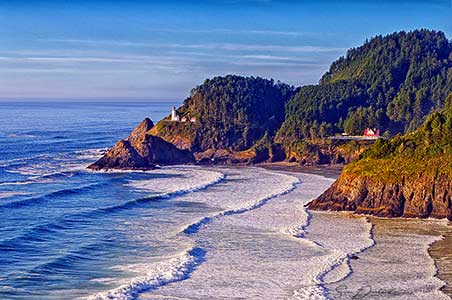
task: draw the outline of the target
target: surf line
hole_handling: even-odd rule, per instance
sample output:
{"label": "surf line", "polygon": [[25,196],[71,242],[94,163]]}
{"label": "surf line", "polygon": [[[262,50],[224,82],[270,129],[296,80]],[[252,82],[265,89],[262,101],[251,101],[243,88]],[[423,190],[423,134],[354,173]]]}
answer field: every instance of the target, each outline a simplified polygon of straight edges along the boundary
{"label": "surf line", "polygon": [[203,226],[211,222],[216,219],[226,216],[234,215],[239,214],[256,209],[263,206],[269,201],[275,198],[286,194],[294,190],[298,184],[302,183],[298,178],[288,175],[280,174],[290,180],[290,185],[287,189],[273,193],[254,202],[247,206],[223,211],[217,214],[210,216],[206,216],[194,223],[187,226],[182,232],[187,235],[191,235],[197,233],[201,228]]}

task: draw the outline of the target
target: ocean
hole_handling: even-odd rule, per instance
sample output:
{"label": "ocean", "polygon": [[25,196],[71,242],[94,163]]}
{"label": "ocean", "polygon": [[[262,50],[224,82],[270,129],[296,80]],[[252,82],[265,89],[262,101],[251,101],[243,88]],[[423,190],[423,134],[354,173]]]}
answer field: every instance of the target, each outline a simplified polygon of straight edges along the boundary
{"label": "ocean", "polygon": [[[62,300],[69,299],[141,299],[331,299],[333,294],[332,288],[350,277],[366,280],[351,269],[350,255],[365,255],[367,249],[376,247],[370,222],[365,217],[332,217],[327,214],[308,212],[304,205],[328,187],[334,180],[317,175],[271,171],[255,167],[221,167],[173,166],[145,172],[93,172],[85,168],[120,138],[125,138],[138,123],[147,116],[156,121],[168,114],[174,103],[135,103],[37,102],[23,103],[3,102],[0,108],[0,299]],[[418,284],[430,283],[429,299],[443,299],[438,290],[441,284],[433,280],[435,270],[424,248],[416,256],[432,270]],[[432,239],[419,238],[419,243],[431,243]],[[371,299],[387,299],[381,293]]]}

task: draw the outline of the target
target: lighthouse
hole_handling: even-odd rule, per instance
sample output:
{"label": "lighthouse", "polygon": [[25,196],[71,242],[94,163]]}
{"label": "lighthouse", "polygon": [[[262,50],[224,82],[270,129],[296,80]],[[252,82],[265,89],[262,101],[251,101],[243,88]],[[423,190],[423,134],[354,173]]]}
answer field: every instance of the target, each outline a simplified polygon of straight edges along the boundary
{"label": "lighthouse", "polygon": [[179,116],[176,110],[176,109],[175,105],[172,109],[171,116],[171,121],[179,121]]}

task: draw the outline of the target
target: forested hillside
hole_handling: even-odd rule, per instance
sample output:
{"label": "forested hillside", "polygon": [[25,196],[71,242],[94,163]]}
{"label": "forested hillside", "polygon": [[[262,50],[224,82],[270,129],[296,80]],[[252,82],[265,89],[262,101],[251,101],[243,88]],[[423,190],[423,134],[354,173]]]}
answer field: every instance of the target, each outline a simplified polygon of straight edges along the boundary
{"label": "forested hillside", "polygon": [[418,128],[428,114],[444,105],[443,100],[452,90],[452,44],[441,31],[417,30],[410,32],[401,32],[375,37],[360,47],[349,50],[346,55],[333,63],[329,70],[322,78],[319,85],[302,87],[286,106],[286,120],[278,133],[278,140],[291,149],[302,139],[308,139],[343,132],[359,135],[365,127],[377,127],[382,132],[388,131],[391,135],[408,132]]}
{"label": "forested hillside", "polygon": [[452,204],[451,200],[452,190],[452,95],[447,98],[445,109],[435,112],[428,116],[422,126],[413,132],[403,135],[398,135],[390,140],[379,140],[361,155],[360,159],[356,160],[346,167],[336,182],[323,194],[310,204],[310,208],[325,210],[348,210],[381,216],[396,217],[432,217],[452,219]]}
{"label": "forested hillside", "polygon": [[177,110],[180,121],[172,121],[169,115],[143,134],[142,141],[148,141],[146,134],[158,137],[182,150],[189,150],[196,162],[252,163],[287,159],[305,164],[321,164],[350,162],[368,147],[370,143],[334,141],[326,138],[343,132],[350,134],[361,134],[366,127],[377,128],[388,137],[412,131],[419,127],[428,115],[444,107],[444,100],[452,91],[452,44],[442,32],[423,30],[410,31],[375,37],[362,46],[348,51],[346,55],[333,63],[318,85],[304,86],[296,89],[289,85],[257,77],[248,77],[229,75],[205,80],[201,85],[195,87]]}
{"label": "forested hillside", "polygon": [[152,131],[163,138],[176,144],[182,148],[187,148],[197,151],[203,151],[210,148],[219,149],[230,149],[236,151],[240,151],[248,149],[265,136],[273,136],[284,120],[285,115],[284,110],[285,104],[293,94],[294,88],[285,84],[256,77],[245,77],[230,75],[222,77],[217,77],[206,80],[200,85],[192,90],[189,96],[178,110],[181,117],[196,118],[196,123],[169,122],[167,118],[159,122]]}

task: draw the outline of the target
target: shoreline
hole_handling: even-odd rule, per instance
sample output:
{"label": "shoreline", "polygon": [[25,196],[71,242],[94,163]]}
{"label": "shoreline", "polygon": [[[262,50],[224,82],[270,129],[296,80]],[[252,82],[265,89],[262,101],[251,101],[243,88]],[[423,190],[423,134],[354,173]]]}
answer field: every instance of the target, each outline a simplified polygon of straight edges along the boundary
{"label": "shoreline", "polygon": [[[428,229],[424,234],[439,236],[443,238],[433,242],[429,245],[427,250],[428,254],[433,261],[436,269],[435,277],[444,282],[444,286],[440,288],[443,293],[451,298],[452,298],[452,246],[452,227],[449,223],[440,228]],[[278,171],[302,173],[321,175],[328,178],[337,179],[345,166],[346,165],[331,165],[309,166],[301,166],[297,163],[283,162],[276,162],[274,163],[265,163],[259,164],[256,166],[271,170]],[[367,216],[369,221],[373,227],[378,227],[383,228],[391,226],[391,222],[397,222],[405,220],[416,220],[418,219],[402,218],[380,218],[369,216]],[[423,228],[414,229],[410,228],[405,228],[406,232],[414,231],[423,232]]]}
{"label": "shoreline", "polygon": [[[359,254],[356,258],[349,261],[352,272],[349,276],[340,281],[326,285],[332,295],[339,299],[350,299],[359,295],[363,299],[387,299],[398,296],[411,297],[415,299],[451,299],[452,294],[451,283],[452,250],[448,249],[452,238],[452,232],[451,227],[440,220],[434,219],[424,220],[418,219],[387,218],[367,217],[368,222],[372,225],[372,234],[376,245]],[[413,286],[407,287],[406,282],[411,282]],[[441,239],[445,234],[447,238]],[[442,291],[442,296],[437,292]]]}
{"label": "shoreline", "polygon": [[[427,235],[438,236],[443,236],[441,240],[435,241],[428,245],[427,251],[428,255],[433,261],[436,271],[434,277],[444,282],[444,286],[438,289],[451,298],[452,298],[452,249],[450,246],[452,243],[452,227],[449,223],[441,228],[427,229],[421,227],[413,228],[405,227],[404,232],[409,233],[413,231]],[[337,179],[346,165],[330,165],[302,166],[297,163],[285,162],[275,162],[273,163],[264,163],[256,164],[253,166],[273,171],[277,171],[293,173],[302,173],[318,175],[331,179]],[[422,221],[422,219],[402,218],[381,218],[365,215],[356,215],[361,217],[367,217],[373,227],[386,228],[390,227],[393,222],[397,222],[404,223],[405,219],[407,224],[411,221],[416,220]],[[352,265],[357,262],[353,261],[349,261]],[[367,250],[362,253],[365,256]],[[355,215],[352,212],[348,212],[352,215]],[[222,167],[232,167],[227,165]],[[237,166],[242,167],[246,168],[246,166]],[[200,167],[206,167],[201,165]]]}
{"label": "shoreline", "polygon": [[268,170],[289,172],[302,173],[312,174],[319,175],[332,179],[337,179],[341,173],[345,165],[341,164],[321,165],[311,166],[306,166],[300,165],[294,161],[294,163],[290,162],[282,161],[283,162],[264,163],[256,164],[255,166],[263,168]]}
{"label": "shoreline", "polygon": [[431,244],[428,250],[429,255],[435,261],[435,265],[437,270],[435,276],[444,282],[445,284],[441,289],[445,294],[452,298],[452,247],[449,246],[452,245],[452,227],[448,223],[446,231],[442,233],[442,239]]}

